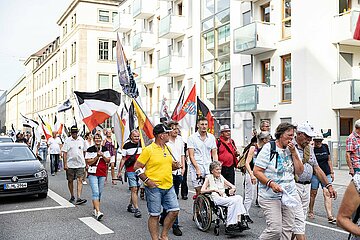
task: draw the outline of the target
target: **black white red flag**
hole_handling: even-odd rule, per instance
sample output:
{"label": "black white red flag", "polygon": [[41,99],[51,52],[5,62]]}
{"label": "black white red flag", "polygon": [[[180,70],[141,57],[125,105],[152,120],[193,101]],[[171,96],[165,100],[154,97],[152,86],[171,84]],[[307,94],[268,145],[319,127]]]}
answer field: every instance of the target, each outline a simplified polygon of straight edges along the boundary
{"label": "black white red flag", "polygon": [[80,112],[81,114],[82,120],[86,125],[91,132],[97,125],[101,124],[115,113],[120,105],[121,99],[121,95],[117,91],[110,89],[106,89],[95,92],[82,92],[74,91],[79,107]]}

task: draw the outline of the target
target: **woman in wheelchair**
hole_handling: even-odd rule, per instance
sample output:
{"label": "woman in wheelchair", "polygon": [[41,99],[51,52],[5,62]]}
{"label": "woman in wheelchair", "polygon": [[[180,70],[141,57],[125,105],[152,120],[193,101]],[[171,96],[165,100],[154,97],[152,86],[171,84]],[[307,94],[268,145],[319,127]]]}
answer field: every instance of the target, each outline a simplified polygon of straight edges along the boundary
{"label": "woman in wheelchair", "polygon": [[[207,175],[204,183],[201,189],[201,194],[210,193],[215,205],[227,207],[227,214],[226,227],[225,232],[228,233],[237,232],[249,229],[244,219],[244,213],[246,212],[243,203],[243,198],[239,195],[235,195],[236,187],[224,178],[221,174],[221,163],[218,161],[213,161],[210,165],[209,169],[211,174]],[[229,196],[226,195],[225,190],[228,189]]]}

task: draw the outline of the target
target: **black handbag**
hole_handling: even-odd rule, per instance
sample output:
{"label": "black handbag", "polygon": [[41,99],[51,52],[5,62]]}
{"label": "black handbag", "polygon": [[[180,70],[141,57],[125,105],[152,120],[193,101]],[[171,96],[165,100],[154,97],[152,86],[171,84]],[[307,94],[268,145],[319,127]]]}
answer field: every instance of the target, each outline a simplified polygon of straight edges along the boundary
{"label": "black handbag", "polygon": [[133,165],[136,161],[136,155],[138,151],[138,147],[139,148],[138,146],[134,154],[129,157],[124,163],[124,166],[127,168]]}

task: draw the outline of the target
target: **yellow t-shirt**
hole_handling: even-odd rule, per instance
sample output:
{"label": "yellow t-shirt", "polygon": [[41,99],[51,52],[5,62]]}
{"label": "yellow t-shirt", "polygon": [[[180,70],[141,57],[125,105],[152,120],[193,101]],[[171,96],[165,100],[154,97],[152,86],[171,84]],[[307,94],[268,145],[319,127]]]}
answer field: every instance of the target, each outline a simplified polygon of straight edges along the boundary
{"label": "yellow t-shirt", "polygon": [[167,148],[163,149],[154,142],[149,145],[149,146],[145,147],[140,155],[137,160],[139,162],[145,165],[145,175],[152,181],[157,184],[158,184],[158,188],[163,189],[169,189],[173,186],[172,171],[172,158]]}

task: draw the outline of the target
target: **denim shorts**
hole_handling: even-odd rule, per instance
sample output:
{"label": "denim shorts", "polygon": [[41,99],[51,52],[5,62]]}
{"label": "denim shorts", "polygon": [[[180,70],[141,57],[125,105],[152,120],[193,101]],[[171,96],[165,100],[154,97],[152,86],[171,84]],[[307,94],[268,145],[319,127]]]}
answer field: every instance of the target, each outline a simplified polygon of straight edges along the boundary
{"label": "denim shorts", "polygon": [[179,205],[175,191],[173,186],[169,189],[151,188],[145,186],[145,193],[147,204],[148,211],[150,216],[160,216],[163,207],[167,212],[178,211],[180,210]]}
{"label": "denim shorts", "polygon": [[[317,190],[319,187],[319,185],[320,183],[323,189],[325,186],[318,178],[315,174],[312,176],[311,183],[311,189]],[[329,183],[332,183],[332,179],[330,174],[326,176],[328,180]]]}
{"label": "denim shorts", "polygon": [[139,182],[139,178],[135,172],[128,172],[126,173],[127,175],[129,187],[130,188],[134,187],[138,187],[140,186]]}

